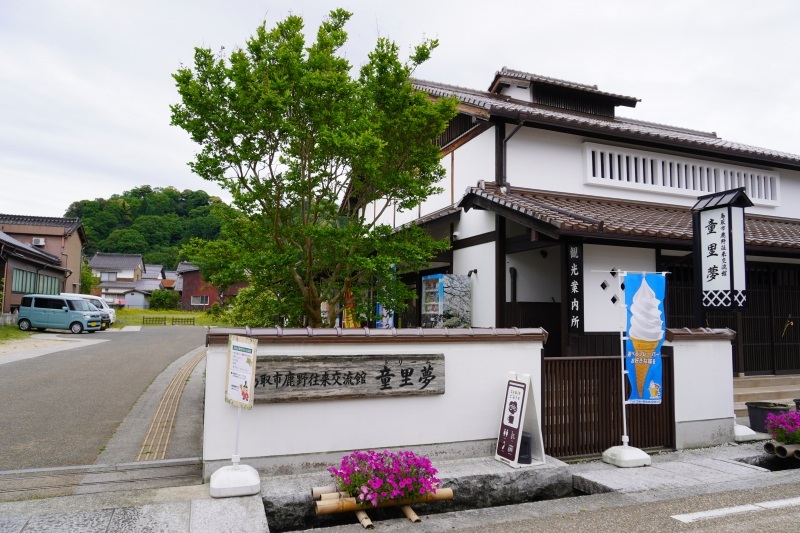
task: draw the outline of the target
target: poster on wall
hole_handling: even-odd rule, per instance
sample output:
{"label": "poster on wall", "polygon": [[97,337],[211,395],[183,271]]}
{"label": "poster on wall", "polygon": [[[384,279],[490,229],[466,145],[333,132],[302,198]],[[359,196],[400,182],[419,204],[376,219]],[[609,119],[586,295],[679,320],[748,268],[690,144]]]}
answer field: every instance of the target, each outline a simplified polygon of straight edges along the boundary
{"label": "poster on wall", "polygon": [[253,396],[257,351],[257,339],[231,335],[228,343],[228,364],[227,371],[225,401],[237,407],[252,408],[253,404]]}
{"label": "poster on wall", "polygon": [[661,273],[638,274],[628,273],[625,277],[625,301],[627,310],[626,329],[626,352],[625,356],[626,368],[631,387],[628,403],[660,404],[663,394],[663,378],[661,352],[665,330],[663,301],[665,293],[666,277]]}

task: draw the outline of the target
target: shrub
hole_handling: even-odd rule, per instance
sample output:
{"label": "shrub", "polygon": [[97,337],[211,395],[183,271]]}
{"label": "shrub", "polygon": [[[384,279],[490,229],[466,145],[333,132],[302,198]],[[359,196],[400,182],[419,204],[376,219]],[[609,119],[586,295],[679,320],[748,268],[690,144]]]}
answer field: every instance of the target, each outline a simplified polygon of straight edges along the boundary
{"label": "shrub", "polygon": [[172,310],[179,309],[180,298],[180,294],[171,290],[154,290],[149,299],[150,309],[157,310]]}
{"label": "shrub", "polygon": [[792,411],[779,414],[769,413],[766,420],[766,428],[778,442],[789,444],[800,444],[800,412]]}
{"label": "shrub", "polygon": [[411,451],[401,451],[396,454],[388,451],[379,452],[371,451],[356,451],[343,457],[339,468],[333,467],[328,468],[340,490],[361,501],[376,506],[382,502],[395,499],[409,499],[414,500],[429,492],[435,493],[441,481],[435,477],[437,470],[433,468],[429,459],[423,456],[417,456]]}

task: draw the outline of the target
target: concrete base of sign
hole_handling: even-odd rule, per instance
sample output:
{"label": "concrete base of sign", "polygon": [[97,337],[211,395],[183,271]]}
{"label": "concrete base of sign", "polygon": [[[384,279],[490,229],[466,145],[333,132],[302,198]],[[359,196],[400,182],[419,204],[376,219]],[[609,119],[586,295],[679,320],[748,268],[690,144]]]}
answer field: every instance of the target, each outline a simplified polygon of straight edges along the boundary
{"label": "concrete base of sign", "polygon": [[602,461],[622,468],[647,466],[651,465],[651,458],[648,454],[637,448],[624,445],[612,447],[604,451],[602,455]]}
{"label": "concrete base of sign", "polygon": [[214,498],[220,498],[253,495],[260,493],[261,484],[260,477],[257,471],[253,468],[247,465],[235,464],[223,467],[214,472],[211,476],[210,483],[210,495]]}

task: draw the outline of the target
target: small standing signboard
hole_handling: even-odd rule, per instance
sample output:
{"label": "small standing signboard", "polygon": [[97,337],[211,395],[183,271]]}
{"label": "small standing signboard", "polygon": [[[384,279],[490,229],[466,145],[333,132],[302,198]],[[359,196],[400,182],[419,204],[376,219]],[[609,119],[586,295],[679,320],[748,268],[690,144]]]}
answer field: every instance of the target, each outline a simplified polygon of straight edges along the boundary
{"label": "small standing signboard", "polygon": [[[495,458],[515,468],[534,465],[545,464],[543,441],[534,399],[530,393],[532,389],[530,375],[511,372],[507,381]],[[523,430],[530,437],[523,440]]]}
{"label": "small standing signboard", "polygon": [[225,401],[237,407],[252,408],[253,404],[253,391],[255,378],[257,343],[257,339],[233,335],[229,337],[228,366],[226,385]]}

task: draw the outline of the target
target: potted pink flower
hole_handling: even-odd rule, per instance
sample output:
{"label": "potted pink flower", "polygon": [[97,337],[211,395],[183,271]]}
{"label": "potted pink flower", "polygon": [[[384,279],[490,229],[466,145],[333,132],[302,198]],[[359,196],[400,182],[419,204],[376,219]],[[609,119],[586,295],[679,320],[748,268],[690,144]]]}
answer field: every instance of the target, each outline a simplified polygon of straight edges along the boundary
{"label": "potted pink flower", "polygon": [[337,488],[360,502],[376,507],[380,504],[393,501],[416,501],[428,494],[435,494],[441,481],[436,477],[437,471],[427,457],[415,455],[412,451],[401,451],[396,453],[388,451],[378,452],[370,450],[368,451],[356,451],[343,457],[339,467],[331,466],[328,470],[334,478]]}
{"label": "potted pink flower", "polygon": [[779,444],[771,443],[765,444],[765,450],[778,456],[783,458],[793,456],[800,458],[800,412],[794,411],[791,411],[778,414],[768,414],[765,425],[767,430]]}

